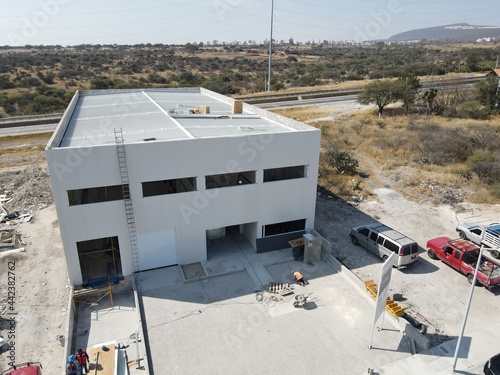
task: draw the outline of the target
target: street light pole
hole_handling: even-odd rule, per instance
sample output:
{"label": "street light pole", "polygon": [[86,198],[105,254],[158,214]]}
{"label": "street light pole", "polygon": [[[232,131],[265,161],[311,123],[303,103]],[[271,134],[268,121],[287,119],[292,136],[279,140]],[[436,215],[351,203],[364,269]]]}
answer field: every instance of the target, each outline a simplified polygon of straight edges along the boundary
{"label": "street light pole", "polygon": [[455,373],[456,366],[458,358],[458,354],[461,342],[464,332],[469,312],[472,300],[474,290],[481,261],[484,248],[484,245],[481,245],[480,250],[479,256],[477,262],[473,280],[472,281],[471,288],[468,300],[464,317],[461,329],[460,335],[459,335],[455,351],[452,368],[452,373]]}
{"label": "street light pole", "polygon": [[271,91],[271,78],[272,58],[272,54],[273,34],[273,30],[274,10],[274,0],[272,0],[271,19],[270,42],[269,40],[269,53],[268,74],[268,80],[267,91]]}

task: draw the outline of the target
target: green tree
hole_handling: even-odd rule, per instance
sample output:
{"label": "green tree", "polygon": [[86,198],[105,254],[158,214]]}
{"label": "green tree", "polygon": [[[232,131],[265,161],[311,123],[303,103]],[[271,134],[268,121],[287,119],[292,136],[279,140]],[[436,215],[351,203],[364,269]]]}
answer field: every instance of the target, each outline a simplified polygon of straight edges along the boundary
{"label": "green tree", "polygon": [[384,110],[387,105],[396,102],[398,99],[396,95],[395,95],[399,85],[396,81],[386,79],[384,80],[379,80],[372,82],[367,85],[362,93],[358,95],[357,101],[361,104],[365,104],[366,105],[374,103],[377,105],[378,109],[379,116],[381,116]]}
{"label": "green tree", "polygon": [[466,67],[468,71],[474,72],[479,70],[480,56],[480,52],[475,49],[470,51],[466,57]]}
{"label": "green tree", "polygon": [[0,89],[7,89],[14,88],[15,86],[15,84],[11,82],[8,76],[4,75],[0,75]]}
{"label": "green tree", "polygon": [[197,44],[187,43],[184,47],[185,51],[193,55],[199,50],[199,45]]}
{"label": "green tree", "polygon": [[500,86],[499,78],[494,75],[489,75],[487,78],[481,81],[476,84],[476,96],[480,103],[486,106],[491,109],[497,108],[500,104]]}
{"label": "green tree", "polygon": [[162,84],[166,83],[166,79],[157,73],[150,73],[148,76],[148,81],[151,83],[157,83]]}
{"label": "green tree", "polygon": [[354,157],[347,151],[342,151],[334,147],[326,152],[327,164],[337,169],[338,173],[343,174],[349,175],[353,175],[357,173],[357,169],[359,165],[358,160]]}
{"label": "green tree", "polygon": [[48,73],[44,75],[42,72],[38,72],[37,75],[37,77],[41,79],[44,83],[49,84],[54,84],[54,82],[55,74],[52,72],[48,72]]}
{"label": "green tree", "polygon": [[409,109],[411,105],[415,102],[415,99],[419,90],[422,86],[418,77],[415,73],[410,71],[407,71],[401,75],[396,82],[395,93],[395,97],[403,102],[403,104],[406,113],[409,113]]}
{"label": "green tree", "polygon": [[94,89],[107,89],[113,87],[114,87],[114,83],[109,77],[103,76],[100,76],[93,78],[90,83],[91,83],[91,87]]}
{"label": "green tree", "polygon": [[422,97],[424,101],[427,105],[427,113],[430,114],[432,113],[434,106],[434,102],[436,97],[438,93],[438,89],[434,88],[425,91]]}

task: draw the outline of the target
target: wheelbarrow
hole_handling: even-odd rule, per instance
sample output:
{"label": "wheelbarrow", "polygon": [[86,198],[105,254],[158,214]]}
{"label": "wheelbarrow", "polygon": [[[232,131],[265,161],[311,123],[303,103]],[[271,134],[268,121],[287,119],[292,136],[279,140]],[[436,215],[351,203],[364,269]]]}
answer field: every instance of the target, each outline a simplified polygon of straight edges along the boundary
{"label": "wheelbarrow", "polygon": [[301,294],[295,295],[295,300],[293,304],[295,308],[302,308],[306,306],[309,301],[308,299],[312,292],[307,295]]}

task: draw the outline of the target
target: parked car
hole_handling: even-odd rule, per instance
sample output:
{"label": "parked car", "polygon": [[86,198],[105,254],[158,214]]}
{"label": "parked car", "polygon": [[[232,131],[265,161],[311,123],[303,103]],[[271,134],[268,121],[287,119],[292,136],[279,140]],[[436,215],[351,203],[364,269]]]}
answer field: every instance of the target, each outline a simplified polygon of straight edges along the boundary
{"label": "parked car", "polygon": [[361,245],[379,256],[384,262],[389,256],[393,252],[397,254],[397,259],[393,265],[397,267],[407,266],[418,261],[419,246],[415,241],[401,233],[385,225],[379,223],[375,223],[352,228],[350,234],[351,239],[354,245]]}
{"label": "parked car", "polygon": [[[491,224],[486,226],[471,222],[467,223],[467,222],[457,226],[456,230],[461,238],[471,241],[478,245],[484,244],[493,257],[500,259],[500,253],[498,250],[498,246],[500,239],[496,233],[494,228],[500,227],[497,223]],[[485,236],[485,231],[487,232]]]}
{"label": "parked car", "polygon": [[[478,261],[480,250],[479,246],[467,240],[459,239],[453,240],[447,237],[438,237],[427,242],[428,255],[431,259],[440,260],[463,274],[467,276],[468,281],[472,284]],[[489,289],[500,286],[500,265],[492,258],[485,257],[483,252],[476,279],[476,285],[481,284]]]}
{"label": "parked car", "polygon": [[42,367],[41,363],[37,362],[28,362],[24,363],[11,366],[8,370],[4,370],[6,371],[0,373],[2,375],[42,375]]}
{"label": "parked car", "polygon": [[483,371],[485,375],[500,375],[500,353],[492,357],[486,362],[484,366]]}

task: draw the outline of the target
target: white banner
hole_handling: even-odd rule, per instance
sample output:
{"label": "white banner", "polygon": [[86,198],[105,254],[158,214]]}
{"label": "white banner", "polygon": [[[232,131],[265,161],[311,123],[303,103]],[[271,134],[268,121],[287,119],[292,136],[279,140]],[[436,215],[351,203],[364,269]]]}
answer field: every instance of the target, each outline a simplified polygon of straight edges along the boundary
{"label": "white banner", "polygon": [[376,302],[376,306],[375,311],[371,337],[370,342],[370,349],[372,345],[373,332],[377,322],[384,312],[386,304],[387,298],[394,260],[396,253],[392,253],[387,259],[382,268],[379,282],[378,286],[378,290]]}

